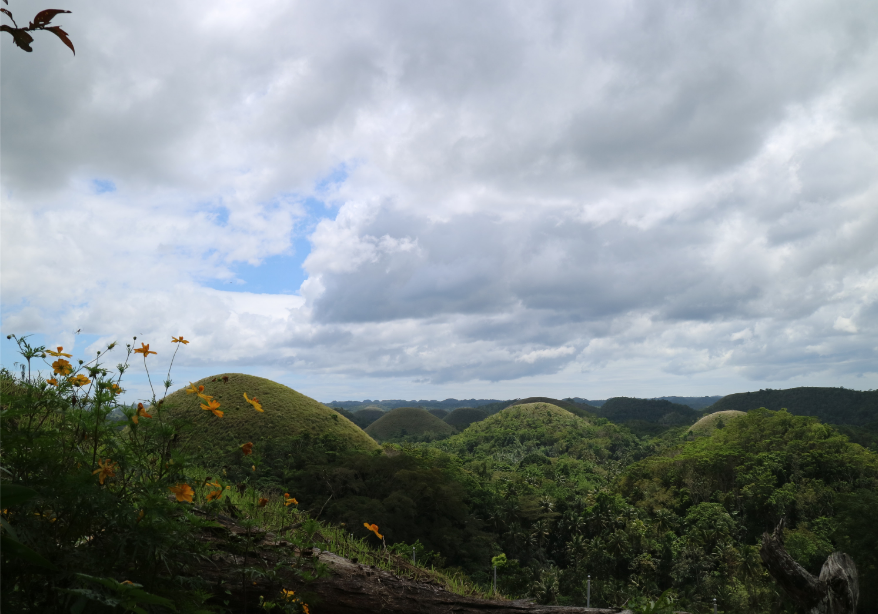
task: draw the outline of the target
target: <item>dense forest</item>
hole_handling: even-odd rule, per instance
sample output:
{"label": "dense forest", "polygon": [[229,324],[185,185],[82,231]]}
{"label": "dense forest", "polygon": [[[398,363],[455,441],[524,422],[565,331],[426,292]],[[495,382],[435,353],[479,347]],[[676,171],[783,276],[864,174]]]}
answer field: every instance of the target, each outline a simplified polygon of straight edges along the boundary
{"label": "dense forest", "polygon": [[[145,405],[129,406],[116,402],[120,380],[94,362],[76,373],[62,352],[24,346],[33,359],[49,354],[55,377],[2,373],[3,611],[43,611],[234,612],[234,603],[308,613],[305,587],[331,573],[306,555],[321,549],[401,575],[424,577],[462,595],[489,597],[495,569],[502,599],[528,598],[542,604],[626,607],[636,611],[710,612],[715,599],[719,612],[793,613],[794,606],[760,559],[760,538],[784,521],[782,537],[792,558],[815,574],[832,551],[851,554],[860,572],[860,612],[878,610],[878,453],[851,440],[868,432],[863,425],[836,427],[795,408],[724,407],[708,416],[667,400],[612,399],[600,407],[539,397],[443,413],[408,406],[382,412],[363,430],[356,424],[358,412],[332,409],[275,382],[238,373],[208,377]],[[280,533],[296,557],[269,564],[254,543]],[[210,560],[239,575],[207,580]],[[867,425],[862,403],[850,412]],[[319,614],[321,599],[314,596],[309,607]],[[837,398],[834,415],[848,415]]]}

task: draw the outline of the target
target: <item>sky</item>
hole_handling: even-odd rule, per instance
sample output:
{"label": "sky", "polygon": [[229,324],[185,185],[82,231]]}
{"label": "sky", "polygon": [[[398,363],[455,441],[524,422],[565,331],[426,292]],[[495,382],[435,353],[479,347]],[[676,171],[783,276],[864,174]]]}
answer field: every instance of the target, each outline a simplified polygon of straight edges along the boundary
{"label": "sky", "polygon": [[[122,342],[106,359],[108,366],[124,361],[124,343],[149,343],[152,384],[162,380],[173,356],[173,388],[219,372],[245,372],[279,381],[319,400],[654,396],[703,396],[799,385],[878,389],[878,12],[873,0],[719,1],[371,2],[65,0],[55,21],[71,35],[76,56],[49,32],[35,32],[32,54],[16,48],[5,33],[0,43],[0,322],[3,366],[18,369],[12,333],[89,361],[112,341]],[[129,401],[150,396],[142,358],[126,375]],[[30,19],[43,3],[12,0],[9,7],[19,24]],[[192,340],[175,355],[172,335]]]}

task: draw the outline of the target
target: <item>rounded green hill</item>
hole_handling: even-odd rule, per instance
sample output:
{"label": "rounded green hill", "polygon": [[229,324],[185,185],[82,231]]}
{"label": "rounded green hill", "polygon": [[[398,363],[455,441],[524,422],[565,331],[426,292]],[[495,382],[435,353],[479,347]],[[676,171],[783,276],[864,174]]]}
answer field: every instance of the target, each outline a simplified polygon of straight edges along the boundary
{"label": "rounded green hill", "polygon": [[624,429],[605,420],[593,420],[580,417],[563,408],[545,402],[536,402],[511,406],[479,422],[471,424],[467,429],[443,442],[440,447],[447,451],[469,456],[486,456],[499,455],[516,463],[529,454],[541,454],[550,458],[568,455],[573,458],[594,460],[599,462],[604,459],[624,456],[629,448],[635,445],[637,439]]}
{"label": "rounded green hill", "polygon": [[716,428],[720,428],[735,418],[746,415],[746,412],[735,410],[724,410],[712,413],[701,418],[689,429],[692,433],[699,434],[708,435],[713,432]]}
{"label": "rounded green hill", "polygon": [[[220,403],[221,418],[199,407],[204,401],[182,389],[171,394],[165,399],[164,406],[173,418],[182,418],[190,427],[181,434],[181,441],[203,450],[236,447],[248,441],[255,444],[272,439],[293,438],[306,435],[317,438],[328,437],[336,440],[340,447],[351,450],[375,450],[379,448],[375,441],[349,420],[330,408],[286,386],[261,377],[237,373],[230,373],[204,378],[193,384],[206,387],[203,393],[211,396]],[[245,392],[250,399],[257,398],[264,412],[259,412],[244,399]]]}
{"label": "rounded green hill", "polygon": [[429,434],[440,436],[451,434],[455,429],[427,411],[421,408],[409,407],[402,407],[391,410],[367,427],[366,433],[378,441],[384,441],[395,438],[409,436],[421,436]]}

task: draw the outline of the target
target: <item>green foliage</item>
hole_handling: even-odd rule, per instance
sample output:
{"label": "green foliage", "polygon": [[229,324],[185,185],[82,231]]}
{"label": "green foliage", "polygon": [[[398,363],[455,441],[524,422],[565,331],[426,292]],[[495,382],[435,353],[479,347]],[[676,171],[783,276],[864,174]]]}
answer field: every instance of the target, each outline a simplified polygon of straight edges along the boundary
{"label": "green foliage", "polygon": [[784,409],[794,415],[817,417],[825,423],[841,425],[863,425],[878,420],[878,390],[868,391],[859,391],[842,388],[814,387],[800,387],[784,390],[767,389],[756,392],[739,393],[726,396],[710,407],[708,411],[731,410],[748,411],[759,408],[765,408],[777,411]]}
{"label": "green foliage", "polygon": [[452,434],[455,429],[423,409],[412,407],[395,408],[385,414],[366,429],[366,433],[380,442],[402,439],[408,437],[416,437],[429,439],[435,439]]}
{"label": "green foliage", "polygon": [[663,592],[658,598],[651,598],[644,596],[633,598],[627,608],[636,614],[671,614],[675,611],[674,604],[675,600],[673,591],[669,589]]}
{"label": "green foliage", "polygon": [[[114,372],[104,368],[97,358],[76,367],[58,354],[51,382],[31,373],[22,379],[4,371],[0,377],[0,419],[2,454],[3,541],[2,596],[4,611],[54,611],[79,602],[97,589],[80,586],[86,575],[117,583],[113,576],[175,595],[178,603],[189,603],[192,599],[176,595],[183,588],[173,581],[155,582],[159,570],[170,572],[175,579],[186,575],[190,562],[201,554],[201,547],[193,535],[194,519],[168,499],[168,487],[179,482],[187,466],[186,458],[170,450],[175,425],[159,402],[153,402],[152,416],[120,431],[110,415],[124,408],[116,401],[121,375],[126,370],[133,351],[131,347]],[[132,593],[127,583],[114,598],[108,593],[100,599],[121,599],[120,604],[159,603],[145,593]],[[31,348],[25,339],[16,339],[29,363],[42,358],[52,371],[46,348]]]}

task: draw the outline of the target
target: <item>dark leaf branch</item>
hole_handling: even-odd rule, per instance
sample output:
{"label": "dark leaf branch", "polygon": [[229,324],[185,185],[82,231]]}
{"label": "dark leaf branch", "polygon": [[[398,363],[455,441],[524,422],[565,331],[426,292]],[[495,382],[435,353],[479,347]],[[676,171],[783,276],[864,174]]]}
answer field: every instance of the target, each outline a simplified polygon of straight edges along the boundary
{"label": "dark leaf branch", "polygon": [[[14,25],[0,24],[0,31],[7,32],[11,35],[16,46],[28,52],[32,52],[31,44],[34,39],[28,32],[39,30],[45,30],[54,34],[75,54],[75,48],[67,33],[59,26],[50,26],[52,19],[59,14],[70,13],[72,11],[56,9],[46,9],[39,12],[27,27],[19,27],[12,14],[8,9],[1,8],[2,13],[8,16]],[[3,0],[7,5],[9,0]]]}

